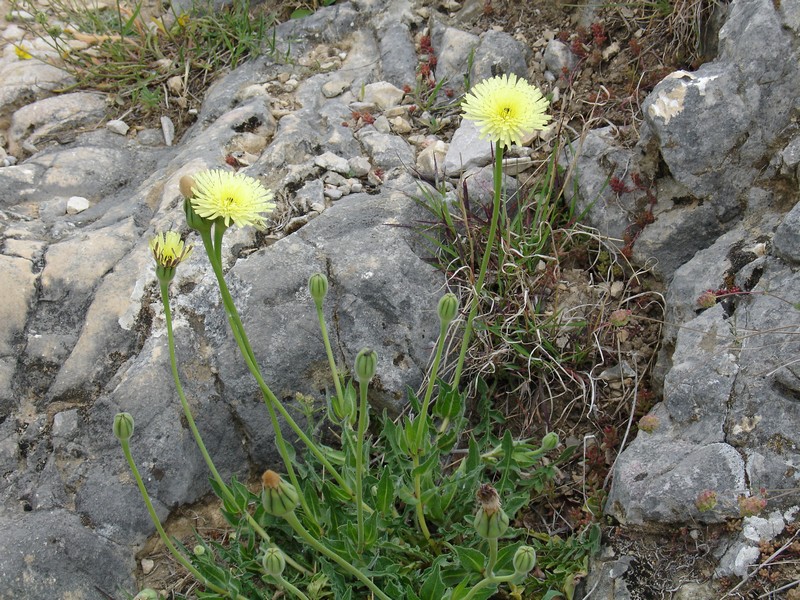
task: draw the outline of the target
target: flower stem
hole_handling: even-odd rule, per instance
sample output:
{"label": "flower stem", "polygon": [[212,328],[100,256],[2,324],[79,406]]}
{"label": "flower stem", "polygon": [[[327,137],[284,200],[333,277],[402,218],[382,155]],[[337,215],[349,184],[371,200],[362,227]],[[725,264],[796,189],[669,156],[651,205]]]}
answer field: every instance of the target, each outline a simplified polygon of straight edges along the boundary
{"label": "flower stem", "polygon": [[467,351],[473,331],[473,321],[478,310],[480,302],[480,298],[496,234],[502,199],[502,169],[503,145],[498,141],[495,145],[495,160],[493,174],[494,191],[492,217],[485,251],[481,262],[478,279],[475,285],[475,289],[471,307],[468,315],[452,386],[457,390],[459,384]]}
{"label": "flower stem", "polygon": [[488,538],[489,550],[489,555],[488,559],[485,573],[487,577],[494,577],[494,569],[497,561],[498,553],[498,538]]}
{"label": "flower stem", "polygon": [[510,574],[512,575],[486,577],[477,583],[473,587],[470,591],[462,600],[471,600],[476,597],[480,590],[489,585],[495,585],[500,583],[511,582],[515,580],[516,576],[515,574]]}
{"label": "flower stem", "polygon": [[338,371],[330,342],[323,311],[321,306],[315,306],[320,327],[322,337],[335,387],[336,392],[339,398],[343,400],[344,399],[341,379]]}
{"label": "flower stem", "polygon": [[437,376],[446,339],[447,330],[449,323],[440,323],[440,332],[435,355],[426,391],[420,413],[419,427],[417,433],[417,445],[422,452],[424,437],[428,428],[428,412],[433,390]]}
{"label": "flower stem", "polygon": [[334,561],[348,573],[357,578],[369,588],[375,596],[381,600],[392,600],[376,586],[374,582],[358,569],[339,555],[325,546],[305,529],[293,511],[282,516],[286,521],[307,544],[321,554]]}
{"label": "flower stem", "polygon": [[[232,493],[221,477],[206,448],[195,422],[180,380],[177,365],[172,318],[168,292],[168,282],[160,282],[160,289],[168,336],[168,344],[172,374],[180,402],[194,439],[212,475],[229,504],[235,507],[235,500]],[[256,533],[271,546],[275,546],[270,537],[246,509],[242,514]],[[300,572],[308,574],[308,570],[299,564],[289,556],[285,556],[287,563]]]}
{"label": "flower stem", "polygon": [[206,579],[177,549],[167,535],[162,526],[153,506],[136,464],[131,454],[128,440],[120,440],[123,452],[134,477],[142,497],[145,503],[151,518],[162,541],[176,560],[186,569],[191,573],[194,578],[208,588],[227,597],[232,597],[238,600],[247,600],[244,597],[220,587]]}
{"label": "flower stem", "polygon": [[[217,233],[215,228],[216,246],[212,242],[210,232],[201,232],[201,238],[216,277],[227,316],[235,339],[250,371],[254,376],[258,373],[256,378],[263,393],[266,386],[262,379],[250,344],[248,340],[231,295],[224,278],[218,254],[221,243],[221,234]],[[303,489],[298,480],[292,463],[275,413],[273,404],[278,402],[276,397],[269,391],[271,398],[265,397],[265,401],[273,427],[276,445],[286,468],[288,476],[293,486],[299,490]],[[300,493],[299,498],[304,510],[310,519],[314,519],[314,514],[307,505],[304,494]]]}
{"label": "flower stem", "polygon": [[309,600],[307,596],[300,590],[289,582],[285,580],[282,576],[278,575],[276,578],[281,586],[290,591],[293,595],[302,600]]}
{"label": "flower stem", "polygon": [[359,381],[360,402],[356,441],[355,491],[356,497],[357,520],[358,552],[363,552],[365,545],[364,518],[363,493],[364,443],[368,419],[368,410],[367,397],[368,383]]}

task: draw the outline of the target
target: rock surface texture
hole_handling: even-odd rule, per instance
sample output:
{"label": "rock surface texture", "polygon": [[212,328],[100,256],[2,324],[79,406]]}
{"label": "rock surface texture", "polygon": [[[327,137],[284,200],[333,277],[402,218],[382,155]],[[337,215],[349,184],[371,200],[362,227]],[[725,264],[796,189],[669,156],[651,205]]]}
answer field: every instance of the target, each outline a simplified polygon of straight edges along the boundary
{"label": "rock surface texture", "polygon": [[[238,157],[243,170],[280,193],[274,236],[267,240],[248,229],[226,235],[227,278],[271,386],[292,405],[295,392],[323,397],[327,365],[306,286],[310,274],[324,271],[332,283],[327,305],[334,344],[346,366],[364,345],[379,350],[379,380],[376,407],[399,411],[406,391],[422,381],[438,326],[433,315],[445,278],[423,259],[429,252],[410,226],[426,217],[416,203],[420,176],[431,182],[447,177],[465,179],[480,203],[492,152],[468,123],[458,129],[450,144],[440,138],[408,139],[404,84],[415,82],[416,52],[410,26],[424,25],[428,15],[407,1],[361,0],[340,3],[277,29],[278,44],[291,43],[299,65],[317,65],[295,80],[290,66],[265,56],[239,67],[211,86],[193,127],[171,146],[159,130],[133,132],[122,122],[88,126],[115,117],[94,94],[52,95],[71,80],[63,72],[35,61],[20,61],[7,44],[0,59],[0,114],[7,126],[0,162],[0,278],[5,284],[0,320],[0,598],[108,598],[134,589],[135,551],[154,531],[110,427],[114,413],[127,410],[137,419],[133,450],[160,518],[208,493],[206,468],[183,421],[169,370],[165,325],[147,241],[155,231],[184,222],[177,181],[188,172],[224,166],[228,156]],[[577,161],[577,189],[588,223],[614,238],[630,237],[635,214],[650,210],[654,220],[635,232],[629,251],[641,263],[655,258],[668,288],[668,321],[659,368],[664,400],[652,411],[659,425],[650,433],[640,432],[616,463],[606,512],[625,524],[650,526],[721,521],[738,515],[737,501],[766,489],[797,489],[800,427],[800,311],[798,175],[800,132],[795,122],[800,86],[800,5],[795,1],[733,0],[719,38],[719,56],[696,71],[672,73],[648,97],[638,143],[631,149],[617,144],[615,128],[590,131],[564,158]],[[272,433],[255,385],[235,350],[207,261],[199,250],[179,270],[172,287],[180,368],[202,434],[224,477],[273,464]],[[532,60],[527,46],[503,32],[471,33],[434,20],[431,30],[441,75],[452,79],[454,88],[500,71],[525,76]],[[752,534],[730,549],[726,573],[740,574],[755,542]],[[720,500],[713,511],[698,512],[694,499],[710,488]],[[554,44],[544,58],[569,69],[572,57]],[[709,288],[727,296],[703,311],[696,299]],[[774,507],[788,512],[800,498],[786,493]],[[605,183],[617,177],[628,191],[616,192]],[[617,581],[608,598],[629,597]],[[787,512],[765,519],[767,524],[790,519]],[[7,22],[6,40],[17,34]]]}

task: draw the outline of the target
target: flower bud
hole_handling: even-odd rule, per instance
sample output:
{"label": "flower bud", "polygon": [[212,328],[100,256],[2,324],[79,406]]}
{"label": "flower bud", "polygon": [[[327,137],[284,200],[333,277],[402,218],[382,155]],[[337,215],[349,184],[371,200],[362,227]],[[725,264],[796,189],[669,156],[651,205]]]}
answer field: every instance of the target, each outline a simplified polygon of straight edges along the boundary
{"label": "flower bud", "polygon": [[442,325],[448,325],[457,315],[459,306],[457,297],[451,293],[447,293],[439,300],[437,312],[438,312],[438,316]]}
{"label": "flower bud", "polygon": [[376,352],[368,348],[364,348],[357,354],[355,361],[355,375],[357,380],[361,383],[367,383],[374,377],[377,367],[377,362],[378,358]]}
{"label": "flower bud", "polygon": [[294,486],[282,479],[279,474],[271,470],[267,470],[262,476],[262,481],[263,487],[261,500],[264,508],[267,513],[274,516],[282,516],[294,510],[299,502],[299,496]]}
{"label": "flower bud", "polygon": [[194,546],[193,550],[193,554],[198,557],[204,555],[205,553],[205,548],[202,544],[198,544]]}
{"label": "flower bud", "polygon": [[309,290],[312,297],[317,308],[321,308],[324,299],[328,291],[328,281],[326,276],[321,273],[316,273],[309,278]]}
{"label": "flower bud", "polygon": [[489,539],[495,539],[501,537],[509,527],[509,518],[501,506],[499,496],[494,487],[488,484],[482,484],[476,495],[480,506],[473,522],[473,527],[480,536]]}
{"label": "flower bud", "polygon": [[184,211],[186,216],[187,224],[190,228],[202,233],[202,232],[210,230],[212,222],[198,215],[195,211],[189,198],[184,198]]}
{"label": "flower bud", "polygon": [[193,187],[194,189],[194,178],[190,175],[187,174],[182,176],[179,182],[179,186],[180,192],[184,198],[188,199],[194,197]]}
{"label": "flower bud", "polygon": [[537,559],[535,549],[529,546],[520,546],[515,553],[513,559],[513,563],[515,574],[519,576],[526,575],[535,567]]}
{"label": "flower bud", "polygon": [[560,440],[558,434],[554,432],[550,432],[543,437],[541,443],[541,449],[546,452],[548,452],[554,449],[558,446]]}
{"label": "flower bud", "polygon": [[119,441],[124,442],[129,440],[133,433],[134,429],[134,420],[131,414],[126,412],[115,414],[113,425],[113,432]]}
{"label": "flower bud", "polygon": [[286,564],[285,558],[281,550],[275,547],[269,547],[266,551],[262,559],[262,564],[263,568],[266,573],[275,577],[279,577],[284,571]]}
{"label": "flower bud", "polygon": [[157,591],[151,588],[145,588],[139,592],[136,596],[134,596],[133,600],[159,600],[160,597]]}

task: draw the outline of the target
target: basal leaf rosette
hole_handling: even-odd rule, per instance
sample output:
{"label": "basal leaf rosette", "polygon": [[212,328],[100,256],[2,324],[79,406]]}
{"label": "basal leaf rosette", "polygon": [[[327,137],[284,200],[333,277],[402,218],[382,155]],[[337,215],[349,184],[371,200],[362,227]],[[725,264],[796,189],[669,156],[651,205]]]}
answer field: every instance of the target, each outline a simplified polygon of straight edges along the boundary
{"label": "basal leaf rosette", "polygon": [[217,169],[203,171],[193,175],[191,205],[195,213],[205,219],[212,220],[221,219],[227,228],[232,223],[241,227],[248,225],[264,227],[264,213],[270,213],[275,207],[272,191],[268,190],[256,179],[241,173]]}
{"label": "basal leaf rosette", "polygon": [[467,95],[463,104],[464,117],[474,123],[479,129],[481,138],[500,143],[504,147],[510,147],[512,143],[520,144],[525,136],[533,131],[543,129],[552,118],[546,113],[549,103],[538,88],[513,74],[491,77],[474,86]]}

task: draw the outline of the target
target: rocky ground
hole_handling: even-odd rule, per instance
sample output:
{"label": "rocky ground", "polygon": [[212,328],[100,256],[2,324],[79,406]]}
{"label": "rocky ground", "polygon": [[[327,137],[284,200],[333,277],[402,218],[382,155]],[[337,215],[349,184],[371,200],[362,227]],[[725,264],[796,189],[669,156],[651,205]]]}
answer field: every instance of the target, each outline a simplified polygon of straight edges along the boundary
{"label": "rocky ground", "polygon": [[[539,433],[543,420],[580,448],[580,460],[564,466],[559,507],[532,505],[525,522],[563,536],[594,517],[605,524],[605,552],[581,589],[589,598],[653,598],[790,597],[798,577],[795,545],[796,379],[791,358],[797,351],[792,269],[800,253],[795,231],[798,151],[791,114],[796,83],[798,7],[749,0],[727,5],[684,1],[663,12],[655,5],[572,5],[503,1],[342,3],[277,29],[279,56],[267,55],[210,81],[206,91],[170,88],[170,108],[148,112],[108,103],[109,95],[71,87],[73,77],[28,55],[48,54],[25,15],[4,1],[0,83],[2,272],[8,285],[0,352],[0,524],[8,534],[0,544],[0,597],[122,597],[116,588],[134,589],[134,578],[173,594],[192,590],[149,537],[152,531],[110,431],[110,416],[119,409],[136,413],[139,450],[159,512],[177,536],[192,528],[223,537],[206,494],[204,467],[182,428],[164,367],[163,325],[145,241],[153,229],[181,221],[176,182],[183,173],[225,163],[260,177],[278,192],[281,205],[268,235],[236,234],[225,257],[246,313],[256,324],[259,348],[283,389],[319,393],[312,382],[318,350],[296,301],[310,272],[323,269],[339,284],[337,340],[345,355],[364,344],[386,348],[380,404],[399,410],[405,386],[423,378],[432,330],[423,316],[446,282],[410,229],[397,227],[426,219],[412,200],[419,180],[464,179],[473,200],[486,195],[481,170],[491,158],[451,105],[465,85],[501,70],[526,76],[552,96],[556,124],[516,151],[512,168],[540,166],[559,141],[571,141],[562,164],[578,166],[577,201],[588,223],[610,238],[606,251],[639,266],[632,277],[566,256],[554,286],[568,314],[601,318],[583,307],[630,307],[638,320],[623,337],[597,338],[602,351],[614,351],[577,374],[547,411],[537,383],[520,400],[509,391],[497,398],[525,432]],[[270,462],[271,444],[242,365],[228,363],[232,343],[219,318],[205,316],[211,283],[200,261],[193,259],[176,282],[181,349],[198,409],[213,425],[206,433],[226,475]],[[739,498],[763,499],[770,499],[769,511],[742,521]],[[708,488],[719,494],[715,509],[699,513],[694,500]],[[636,421],[652,409],[653,431],[636,431]],[[605,519],[596,509],[610,490]],[[706,306],[696,302],[707,289],[714,292]],[[265,306],[275,322],[259,324]],[[434,99],[429,87],[444,82]]]}

